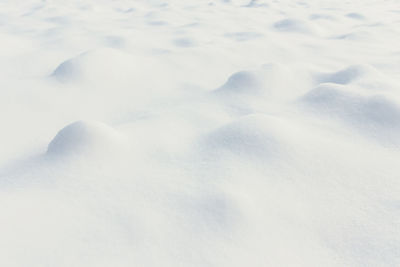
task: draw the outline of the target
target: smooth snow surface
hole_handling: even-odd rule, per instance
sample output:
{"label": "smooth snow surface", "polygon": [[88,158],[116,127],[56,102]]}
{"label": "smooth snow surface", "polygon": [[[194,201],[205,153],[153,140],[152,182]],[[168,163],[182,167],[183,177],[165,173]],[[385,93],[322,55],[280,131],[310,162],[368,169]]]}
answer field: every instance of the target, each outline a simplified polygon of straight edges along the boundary
{"label": "smooth snow surface", "polygon": [[96,0],[1,0],[0,8],[0,267],[78,266],[209,267],[368,266],[400,266],[400,4],[398,0],[341,1],[337,0]]}

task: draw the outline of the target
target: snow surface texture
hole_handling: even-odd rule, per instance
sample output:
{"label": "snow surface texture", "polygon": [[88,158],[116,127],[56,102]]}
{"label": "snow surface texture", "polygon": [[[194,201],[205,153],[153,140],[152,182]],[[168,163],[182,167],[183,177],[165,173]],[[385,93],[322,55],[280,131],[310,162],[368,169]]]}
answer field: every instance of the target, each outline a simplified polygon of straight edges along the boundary
{"label": "snow surface texture", "polygon": [[398,0],[377,1],[298,0],[113,0],[2,0],[0,4],[0,122],[0,266],[85,266],[172,266],[225,266],[229,267],[260,266],[400,266],[400,6]]}

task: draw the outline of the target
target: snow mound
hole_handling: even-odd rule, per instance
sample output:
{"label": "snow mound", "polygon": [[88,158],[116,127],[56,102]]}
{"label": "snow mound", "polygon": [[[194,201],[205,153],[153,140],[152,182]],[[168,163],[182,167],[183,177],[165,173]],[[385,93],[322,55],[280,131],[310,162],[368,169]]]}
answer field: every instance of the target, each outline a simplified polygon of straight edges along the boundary
{"label": "snow mound", "polygon": [[243,6],[246,7],[257,8],[260,7],[269,7],[269,6],[265,1],[255,0],[249,0],[251,1],[247,4]]}
{"label": "snow mound", "polygon": [[129,55],[112,48],[102,48],[83,53],[75,57],[62,62],[54,71],[52,75],[54,77],[59,81],[63,83],[84,81],[87,82],[94,82],[98,81],[99,77],[102,77],[103,82],[123,80],[129,77],[130,70],[126,68],[127,61],[129,61]]}
{"label": "snow mound", "polygon": [[192,38],[178,38],[173,41],[175,45],[182,48],[186,48],[193,47],[197,45],[195,40]]}
{"label": "snow mound", "polygon": [[315,14],[311,14],[309,17],[310,20],[327,20],[332,21],[336,19],[332,16],[327,14],[321,13],[313,13]]}
{"label": "snow mound", "polygon": [[314,29],[307,22],[303,20],[295,19],[288,18],[288,19],[279,20],[273,24],[274,29],[281,32],[301,33],[305,33],[309,34],[314,32]]}
{"label": "snow mound", "polygon": [[263,37],[263,34],[256,32],[244,31],[246,32],[233,32],[225,34],[225,36],[239,42],[254,40]]}
{"label": "snow mound", "polygon": [[346,85],[344,84],[349,84],[360,79],[364,77],[371,76],[377,76],[377,73],[378,74],[376,70],[370,66],[366,65],[353,65],[346,68],[336,72],[330,73],[325,73],[316,75],[316,80],[320,83],[332,83]]}
{"label": "snow mound", "polygon": [[372,135],[385,142],[397,143],[400,141],[399,137],[400,129],[400,105],[384,95],[364,95],[349,91],[349,88],[342,86],[344,85],[324,84],[312,90],[302,98],[302,102],[306,104],[312,111],[318,114],[322,114],[331,118],[337,118],[345,122],[349,125],[357,128],[368,135]]}
{"label": "snow mound", "polygon": [[218,92],[226,92],[238,94],[258,94],[262,93],[265,89],[265,85],[263,81],[259,75],[255,72],[249,71],[241,71],[235,73],[229,77],[227,81],[221,88],[217,89]]}
{"label": "snow mound", "polygon": [[103,155],[113,151],[118,147],[122,135],[112,128],[100,122],[84,121],[78,121],[68,125],[59,131],[57,134],[49,144],[47,151],[47,155],[57,156],[72,155],[94,155],[98,154]]}
{"label": "snow mound", "polygon": [[360,20],[364,20],[366,19],[365,16],[362,15],[362,14],[354,12],[346,14],[346,17],[353,19]]}
{"label": "snow mound", "polygon": [[373,32],[365,30],[356,30],[351,32],[339,35],[340,36],[335,36],[334,39],[349,41],[358,41],[363,42],[376,40],[379,38]]}
{"label": "snow mound", "polygon": [[298,97],[293,95],[293,87],[305,93],[313,82],[310,72],[296,68],[291,69],[281,64],[271,63],[263,65],[256,70],[237,72],[230,76],[226,82],[220,87],[210,93],[215,99],[218,105],[224,106],[231,115],[247,115],[268,110],[281,101],[292,101]]}
{"label": "snow mound", "polygon": [[271,93],[271,89],[268,83],[268,76],[258,71],[241,71],[235,73],[229,77],[225,84],[211,93],[215,98],[218,105],[221,105],[228,109],[233,114],[247,115],[252,113],[261,100],[268,100]]}
{"label": "snow mound", "polygon": [[281,148],[278,139],[274,133],[275,131],[273,128],[274,123],[267,116],[261,115],[249,115],[236,120],[213,131],[205,139],[205,146],[208,152],[218,154],[226,152],[245,158],[258,159],[272,158],[280,154]]}
{"label": "snow mound", "polygon": [[[225,4],[229,4],[233,6],[235,6],[242,7],[247,5],[252,3],[253,2],[259,2],[256,0],[257,1],[252,0],[223,0],[221,1],[225,3]],[[250,1],[250,3],[248,2]]]}
{"label": "snow mound", "polygon": [[240,95],[267,96],[271,94],[274,89],[285,87],[290,79],[288,77],[290,76],[288,71],[283,65],[271,63],[263,65],[260,69],[256,70],[248,71],[240,71],[235,73],[230,76],[224,85],[214,91],[214,92],[218,94],[229,95]]}

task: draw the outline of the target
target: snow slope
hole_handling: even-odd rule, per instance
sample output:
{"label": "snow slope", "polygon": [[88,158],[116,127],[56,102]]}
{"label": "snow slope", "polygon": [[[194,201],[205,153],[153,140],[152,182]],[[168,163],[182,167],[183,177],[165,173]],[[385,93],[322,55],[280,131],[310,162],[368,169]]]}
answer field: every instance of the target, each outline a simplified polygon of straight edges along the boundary
{"label": "snow slope", "polygon": [[96,0],[1,0],[0,5],[0,266],[261,266],[400,266],[400,6],[398,1],[280,0]]}

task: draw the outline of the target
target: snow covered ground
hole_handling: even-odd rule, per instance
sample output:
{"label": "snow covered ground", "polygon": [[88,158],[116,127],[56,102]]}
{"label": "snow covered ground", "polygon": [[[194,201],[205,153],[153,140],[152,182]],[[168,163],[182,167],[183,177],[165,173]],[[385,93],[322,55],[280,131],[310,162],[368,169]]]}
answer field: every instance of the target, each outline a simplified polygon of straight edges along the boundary
{"label": "snow covered ground", "polygon": [[231,267],[260,266],[400,266],[400,4],[398,0],[117,0],[0,0],[0,266],[86,266],[172,266],[222,266]]}

